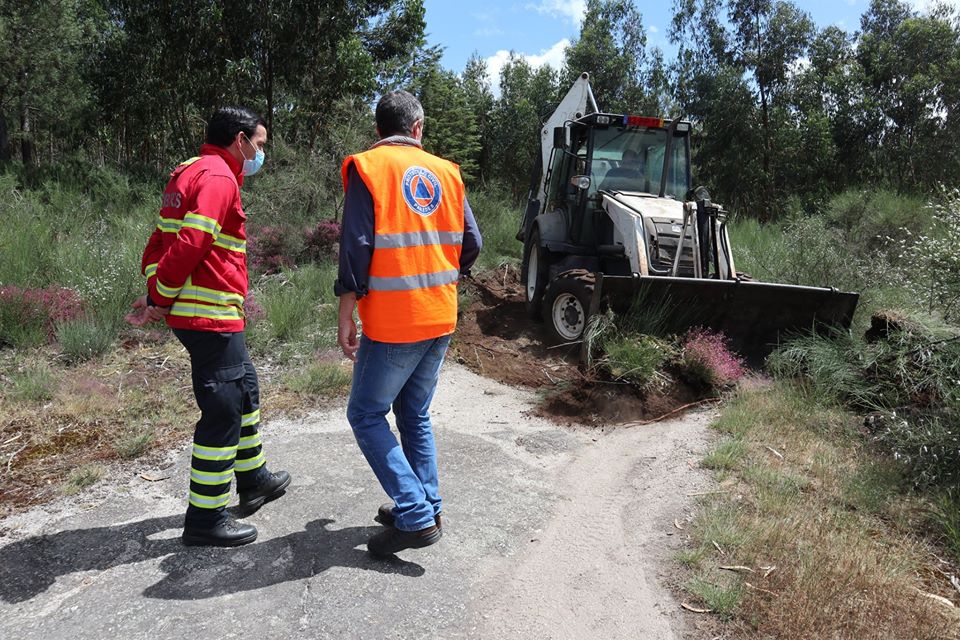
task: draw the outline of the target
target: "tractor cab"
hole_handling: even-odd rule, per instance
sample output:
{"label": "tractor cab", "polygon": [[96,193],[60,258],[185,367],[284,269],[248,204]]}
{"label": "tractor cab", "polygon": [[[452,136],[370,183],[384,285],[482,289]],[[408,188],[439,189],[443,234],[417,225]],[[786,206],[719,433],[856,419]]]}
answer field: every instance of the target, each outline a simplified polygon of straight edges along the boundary
{"label": "tractor cab", "polygon": [[612,244],[612,228],[609,217],[603,214],[601,193],[616,193],[645,198],[667,198],[681,203],[691,188],[690,123],[683,121],[666,122],[662,119],[619,114],[591,113],[554,129],[554,144],[550,154],[545,179],[544,196],[539,213],[564,211],[568,243],[582,252],[593,253],[598,245]]}

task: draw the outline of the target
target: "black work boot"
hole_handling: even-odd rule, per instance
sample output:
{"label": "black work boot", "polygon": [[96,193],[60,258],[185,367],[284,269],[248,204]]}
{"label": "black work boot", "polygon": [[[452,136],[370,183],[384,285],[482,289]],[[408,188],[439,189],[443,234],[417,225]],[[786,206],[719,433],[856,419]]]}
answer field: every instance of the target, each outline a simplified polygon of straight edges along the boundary
{"label": "black work boot", "polygon": [[239,491],[239,511],[244,516],[250,515],[257,511],[265,504],[278,498],[284,494],[291,481],[289,473],[285,471],[280,471],[275,473],[268,473],[260,484],[254,489]]}
{"label": "black work boot", "polygon": [[197,528],[186,525],[183,532],[182,539],[183,544],[187,546],[203,546],[234,547],[251,543],[256,540],[258,533],[256,528],[251,525],[237,522],[230,518],[211,528]]}
{"label": "black work boot", "polygon": [[422,548],[434,544],[442,538],[442,530],[436,524],[421,530],[410,532],[390,527],[370,538],[367,544],[368,551],[375,556],[388,556],[405,549],[416,548]]}
{"label": "black work boot", "polygon": [[[394,526],[395,522],[395,518],[393,514],[394,503],[384,503],[378,508],[378,512],[374,519],[377,522],[385,526],[390,527]],[[438,528],[442,528],[441,519],[441,515],[437,514],[435,517],[435,523]]]}

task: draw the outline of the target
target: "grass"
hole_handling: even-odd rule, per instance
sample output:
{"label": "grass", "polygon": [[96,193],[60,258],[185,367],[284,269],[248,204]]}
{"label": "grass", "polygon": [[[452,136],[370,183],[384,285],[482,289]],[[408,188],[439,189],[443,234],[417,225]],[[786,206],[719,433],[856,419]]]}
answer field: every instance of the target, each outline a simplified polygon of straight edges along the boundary
{"label": "grass", "polygon": [[508,195],[493,185],[469,191],[467,197],[483,238],[483,248],[477,262],[476,269],[484,269],[495,268],[503,264],[518,264],[522,256],[522,243],[516,239],[516,234],[520,226],[522,209],[520,204],[512,204]]}
{"label": "grass", "polygon": [[72,473],[69,477],[62,490],[64,494],[71,495],[75,494],[95,484],[103,478],[106,473],[106,469],[103,466],[95,464],[89,464],[81,467]]}
{"label": "grass", "polygon": [[340,364],[319,362],[312,364],[302,371],[290,375],[287,379],[287,386],[295,392],[312,396],[320,396],[327,397],[341,392],[350,386],[352,378],[350,371]]}
{"label": "grass", "polygon": [[[730,636],[792,639],[839,637],[872,640],[895,638],[955,638],[960,616],[917,591],[950,597],[954,587],[930,567],[939,538],[930,535],[929,512],[921,496],[904,491],[900,476],[860,442],[855,417],[818,401],[796,385],[784,382],[740,390],[725,408],[713,427],[727,436],[707,456],[702,464],[719,471],[736,489],[706,498],[691,528],[691,547],[676,559],[693,573],[686,586],[688,593],[725,618]],[[752,571],[732,576],[719,565],[746,566]],[[955,504],[944,502],[940,507],[941,518],[956,513]],[[960,531],[960,519],[953,518],[954,531]]]}
{"label": "grass", "polygon": [[674,351],[670,344],[652,336],[615,334],[610,338],[603,341],[603,349],[606,355],[606,366],[614,378],[629,382],[643,389],[655,387],[667,381],[665,374],[661,370],[664,364]]}
{"label": "grass", "polygon": [[748,451],[748,446],[742,440],[731,438],[722,441],[709,453],[704,458],[701,464],[706,468],[714,470],[728,470],[736,468],[746,456]]}
{"label": "grass", "polygon": [[734,576],[715,576],[711,577],[697,576],[688,582],[686,587],[689,592],[701,599],[712,612],[717,614],[724,618],[729,618],[744,596],[744,587],[741,580]]}
{"label": "grass", "polygon": [[110,349],[115,336],[115,330],[111,323],[106,323],[95,317],[86,317],[70,321],[59,325],[56,330],[56,337],[66,361],[70,363],[77,363],[86,361],[104,354]]}
{"label": "grass", "polygon": [[309,341],[312,347],[332,347],[336,345],[337,309],[337,300],[333,293],[337,267],[332,261],[318,264],[309,264],[271,276],[264,276],[256,287],[256,298],[263,308],[266,317],[255,324],[251,332],[250,340],[258,350],[264,351],[280,344],[295,345]]}
{"label": "grass", "polygon": [[46,361],[38,360],[25,365],[19,370],[13,371],[9,374],[10,382],[9,396],[14,402],[35,403],[47,402],[54,397],[58,381],[52,367]]}
{"label": "grass", "polygon": [[152,428],[138,429],[129,427],[120,433],[113,443],[113,449],[120,458],[127,459],[133,459],[139,457],[147,451],[156,439],[156,433]]}

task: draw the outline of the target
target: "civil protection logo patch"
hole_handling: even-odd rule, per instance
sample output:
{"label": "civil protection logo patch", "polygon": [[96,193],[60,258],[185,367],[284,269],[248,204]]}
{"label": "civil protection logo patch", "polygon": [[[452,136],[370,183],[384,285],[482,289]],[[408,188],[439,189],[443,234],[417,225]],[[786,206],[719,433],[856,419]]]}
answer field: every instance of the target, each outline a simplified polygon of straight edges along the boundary
{"label": "civil protection logo patch", "polygon": [[405,171],[402,180],[402,194],[409,208],[421,216],[430,216],[441,203],[442,195],[441,185],[437,177],[430,171],[420,166],[412,166]]}

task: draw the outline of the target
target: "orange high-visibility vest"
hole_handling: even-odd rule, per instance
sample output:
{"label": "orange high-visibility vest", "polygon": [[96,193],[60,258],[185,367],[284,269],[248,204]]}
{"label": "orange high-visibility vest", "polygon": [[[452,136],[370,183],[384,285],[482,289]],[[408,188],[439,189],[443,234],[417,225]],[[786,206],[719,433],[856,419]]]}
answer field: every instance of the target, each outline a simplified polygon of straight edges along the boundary
{"label": "orange high-visibility vest", "polygon": [[357,302],[363,333],[373,340],[394,343],[409,343],[447,335],[455,331],[457,315],[457,285],[464,228],[464,186],[457,165],[410,145],[384,145],[346,158],[342,168],[343,182],[346,189],[348,168],[352,163],[373,197],[375,219],[373,251],[369,272],[368,293]]}

